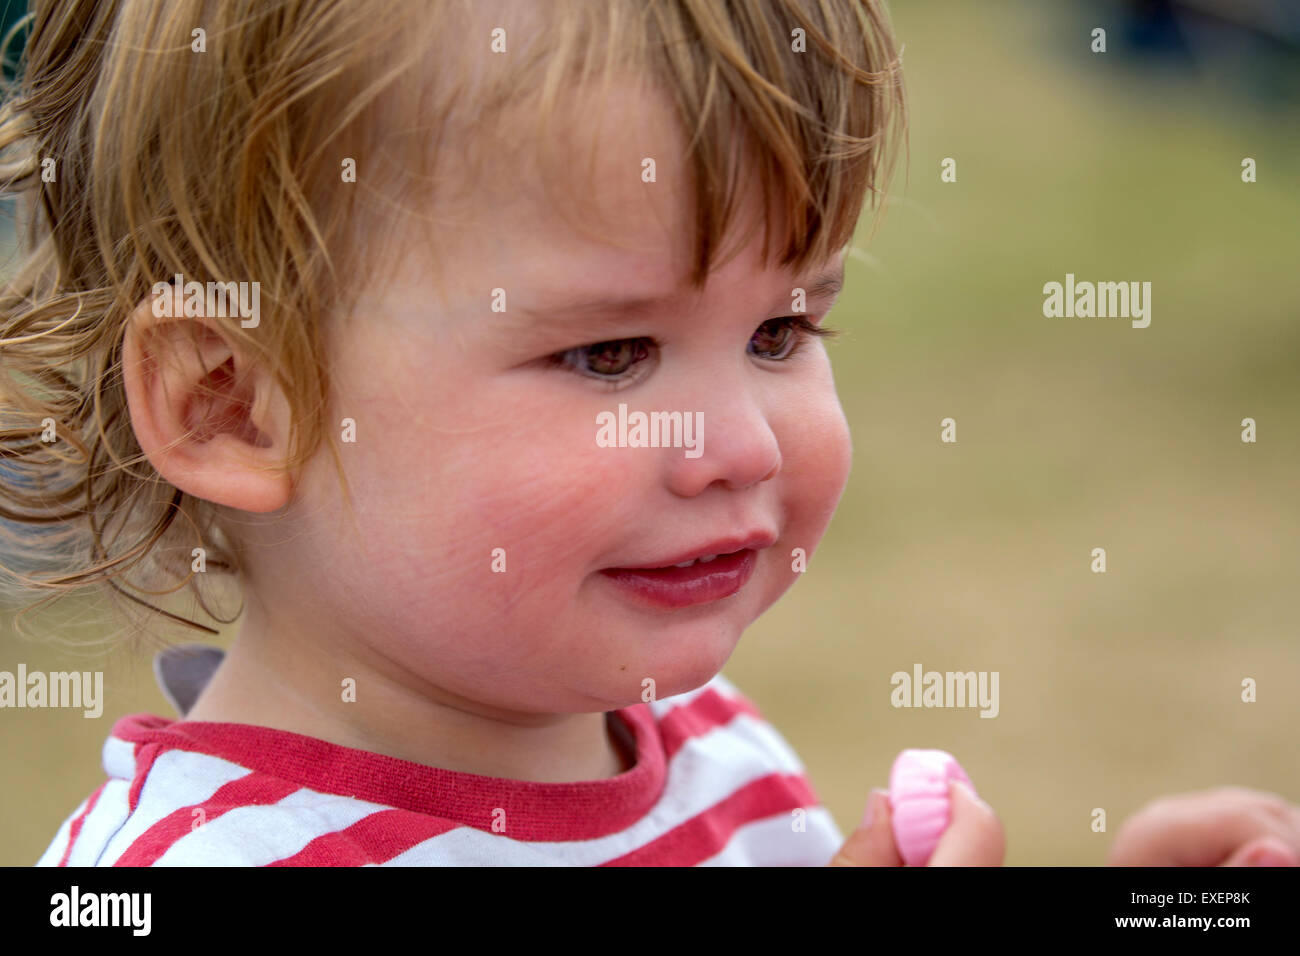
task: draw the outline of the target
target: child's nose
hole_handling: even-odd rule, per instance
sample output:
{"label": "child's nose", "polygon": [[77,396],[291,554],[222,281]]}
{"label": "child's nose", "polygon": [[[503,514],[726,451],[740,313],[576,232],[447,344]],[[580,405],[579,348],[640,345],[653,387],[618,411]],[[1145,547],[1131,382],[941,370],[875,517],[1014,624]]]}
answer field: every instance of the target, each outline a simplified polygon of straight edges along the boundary
{"label": "child's nose", "polygon": [[693,497],[717,482],[731,490],[743,490],[776,476],[781,469],[782,459],[780,444],[762,407],[749,396],[713,401],[696,410],[695,420],[700,426],[696,450],[685,453],[677,449],[669,450],[666,463],[670,490],[683,497]]}

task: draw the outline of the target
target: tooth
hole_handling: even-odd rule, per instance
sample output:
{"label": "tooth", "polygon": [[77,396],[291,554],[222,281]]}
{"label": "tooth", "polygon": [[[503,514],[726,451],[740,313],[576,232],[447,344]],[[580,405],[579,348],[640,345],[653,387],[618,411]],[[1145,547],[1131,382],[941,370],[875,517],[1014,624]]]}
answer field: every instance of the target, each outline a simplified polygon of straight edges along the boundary
{"label": "tooth", "polygon": [[695,563],[695,559],[693,559],[688,561],[676,564],[675,567],[679,568],[683,568],[688,567]]}
{"label": "tooth", "polygon": [[711,555],[705,556],[698,559],[699,563],[706,563],[710,562],[718,557],[716,553]]}

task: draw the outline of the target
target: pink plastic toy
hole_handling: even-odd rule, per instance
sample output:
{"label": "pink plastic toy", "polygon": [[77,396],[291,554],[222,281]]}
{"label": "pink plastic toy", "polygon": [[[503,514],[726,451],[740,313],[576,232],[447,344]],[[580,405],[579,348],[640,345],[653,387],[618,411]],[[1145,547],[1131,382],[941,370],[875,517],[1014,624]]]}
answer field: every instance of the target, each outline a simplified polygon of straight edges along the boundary
{"label": "pink plastic toy", "polygon": [[895,843],[904,862],[911,866],[925,866],[950,822],[949,783],[954,778],[974,788],[969,778],[957,761],[945,751],[934,749],[909,749],[901,752],[894,762],[890,775],[889,794]]}

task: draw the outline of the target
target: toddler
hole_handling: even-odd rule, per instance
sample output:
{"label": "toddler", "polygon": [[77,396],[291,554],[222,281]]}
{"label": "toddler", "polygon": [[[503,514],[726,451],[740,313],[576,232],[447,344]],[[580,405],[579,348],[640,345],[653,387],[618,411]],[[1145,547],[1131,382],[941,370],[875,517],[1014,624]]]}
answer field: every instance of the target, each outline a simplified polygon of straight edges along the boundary
{"label": "toddler", "polygon": [[[54,592],[97,582],[131,614],[212,632],[139,596],[184,586],[215,623],[219,598],[238,584],[240,629],[228,653],[181,645],[158,656],[155,672],[181,720],[136,714],[117,721],[102,751],[107,780],[65,819],[40,865],[878,865],[897,865],[885,803],[874,795],[864,824],[845,841],[783,738],[720,672],[746,628],[793,584],[821,539],[847,481],[852,450],[822,340],[862,207],[883,192],[906,121],[900,58],[877,0],[632,0],[391,4],[382,0],[36,3],[19,85],[0,116],[6,185],[29,200],[31,252],[1,301],[4,397],[14,448],[3,500],[11,523],[68,526],[60,573],[25,577],[21,553],[6,556],[15,581]],[[932,863],[1001,863],[1003,830],[992,810],[958,786],[951,825]],[[50,535],[21,538],[49,559]],[[58,440],[34,440],[49,418]]]}

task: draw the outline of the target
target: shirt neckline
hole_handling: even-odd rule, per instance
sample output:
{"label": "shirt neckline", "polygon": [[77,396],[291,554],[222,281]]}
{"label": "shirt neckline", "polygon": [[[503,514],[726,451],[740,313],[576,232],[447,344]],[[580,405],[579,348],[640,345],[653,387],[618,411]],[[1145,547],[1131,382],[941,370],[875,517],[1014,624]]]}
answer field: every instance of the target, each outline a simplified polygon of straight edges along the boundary
{"label": "shirt neckline", "polygon": [[[647,813],[662,793],[666,778],[666,758],[663,742],[649,705],[644,702],[610,712],[630,729],[635,739],[635,766],[608,779],[554,783],[516,780],[448,770],[345,746],[293,732],[247,724],[167,719],[153,714],[131,714],[114,723],[113,735],[131,743],[173,749],[208,754],[318,792],[342,795],[406,811],[447,819],[468,826],[522,840],[546,841],[592,839],[624,830]],[[505,830],[492,826],[500,818]]]}

